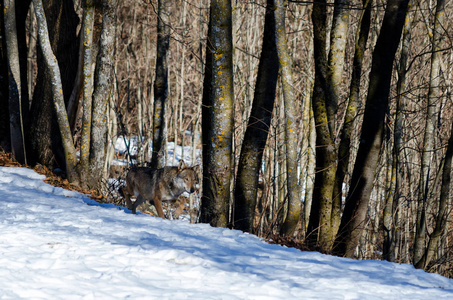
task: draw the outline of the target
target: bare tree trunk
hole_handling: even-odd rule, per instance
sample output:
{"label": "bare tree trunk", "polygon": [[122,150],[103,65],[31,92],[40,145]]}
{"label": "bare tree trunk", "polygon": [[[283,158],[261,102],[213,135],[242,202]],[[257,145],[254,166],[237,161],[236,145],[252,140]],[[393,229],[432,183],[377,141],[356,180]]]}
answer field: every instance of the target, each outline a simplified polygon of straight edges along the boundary
{"label": "bare tree trunk", "polygon": [[112,97],[114,73],[115,47],[116,41],[115,37],[117,24],[116,15],[118,0],[103,0],[102,14],[103,16],[99,50],[97,58],[95,76],[92,112],[93,117],[92,122],[90,153],[90,172],[94,177],[91,184],[97,187],[100,185],[100,180],[105,178],[107,174],[102,172],[105,161],[107,159],[106,152],[107,135],[108,125],[107,121],[108,117],[108,106],[109,102]]}
{"label": "bare tree trunk", "polygon": [[406,82],[407,62],[409,55],[409,48],[411,40],[411,28],[414,12],[410,11],[413,5],[409,4],[408,13],[404,27],[403,32],[401,55],[399,60],[396,103],[396,107],[394,129],[392,160],[390,167],[390,187],[386,197],[383,215],[384,242],[383,247],[383,258],[389,261],[395,261],[396,255],[396,244],[400,231],[398,229],[399,210],[398,212],[400,197],[402,193],[401,188],[402,181],[400,156],[402,152],[403,118],[404,102],[404,95]]}
{"label": "bare tree trunk", "polygon": [[159,0],[158,3],[157,45],[156,64],[156,73],[154,85],[154,103],[153,126],[153,151],[151,163],[151,167],[156,169],[157,168],[163,167],[162,157],[164,156],[163,149],[165,126],[164,121],[168,90],[168,73],[167,54],[169,47],[170,38],[169,9],[171,1]]}
{"label": "bare tree trunk", "polygon": [[288,207],[286,217],[281,229],[281,234],[290,235],[294,234],[300,219],[301,207],[301,189],[298,180],[298,135],[296,118],[294,114],[296,105],[294,93],[292,69],[292,65],[288,50],[285,23],[286,16],[285,15],[287,3],[285,0],[275,0],[275,9],[274,9],[276,28],[276,44],[281,73],[284,105],[284,110],[286,158],[287,187],[288,197]]}
{"label": "bare tree trunk", "polygon": [[219,227],[227,227],[229,220],[230,181],[232,176],[232,169],[233,118],[234,108],[233,75],[232,16],[231,0],[211,0],[210,17],[206,50],[205,78],[204,78],[202,123],[203,129],[203,191],[201,207],[200,221]]}
{"label": "bare tree trunk", "polygon": [[444,30],[445,9],[445,0],[437,0],[436,10],[432,42],[431,69],[429,85],[427,111],[426,110],[425,129],[423,143],[422,159],[421,163],[422,169],[420,178],[416,227],[416,231],[414,243],[414,265],[421,267],[425,267],[424,263],[419,261],[424,257],[426,234],[426,210],[429,200],[428,198],[430,186],[430,176],[434,170],[432,162],[433,158],[434,140],[436,128],[437,116],[437,101],[440,94],[440,89],[442,54],[440,51],[440,42],[443,37],[442,31]]}
{"label": "bare tree trunk", "polygon": [[4,3],[4,14],[5,30],[7,54],[9,91],[9,105],[10,127],[10,133],[11,149],[16,160],[22,163],[26,163],[26,155],[24,135],[24,113],[22,110],[21,89],[22,89],[19,59],[19,49],[17,37],[16,14],[15,1],[5,0]]}
{"label": "bare tree trunk", "polygon": [[93,82],[92,66],[93,64],[93,53],[92,49],[93,39],[93,29],[95,14],[94,0],[84,0],[85,5],[83,15],[83,25],[81,34],[83,35],[82,41],[83,43],[83,87],[82,118],[81,147],[80,145],[80,161],[83,168],[85,169],[84,172],[88,172],[89,163],[91,131],[92,115],[92,104]]}
{"label": "bare tree trunk", "polygon": [[52,79],[52,88],[53,102],[55,107],[58,123],[62,137],[66,163],[67,175],[71,182],[79,182],[78,174],[75,169],[77,162],[76,151],[73,143],[65,106],[59,66],[51,48],[45,15],[41,0],[33,0],[33,4],[38,26],[38,31],[39,43],[42,50],[46,65]]}
{"label": "bare tree trunk", "polygon": [[368,39],[370,29],[371,9],[372,0],[362,0],[363,6],[363,12],[360,19],[360,25],[356,33],[355,50],[353,61],[353,68],[352,72],[348,105],[347,106],[340,138],[340,143],[338,147],[338,164],[335,177],[335,184],[333,194],[332,223],[333,231],[337,232],[341,221],[341,210],[342,204],[343,184],[349,167],[351,154],[351,141],[358,110],[360,103],[360,88],[363,66],[363,61]]}
{"label": "bare tree trunk", "polygon": [[365,109],[359,148],[344,211],[334,247],[334,253],[341,256],[354,257],[354,253],[366,224],[366,214],[376,172],[383,136],[385,114],[387,110],[393,64],[394,57],[401,37],[409,0],[388,0],[381,30],[373,54],[372,68],[370,74],[370,82]]}
{"label": "bare tree trunk", "polygon": [[253,103],[252,104],[251,114],[249,118],[244,137],[239,161],[235,191],[234,227],[244,231],[256,233],[257,229],[254,223],[255,217],[255,210],[258,186],[259,172],[262,165],[263,152],[267,141],[276,92],[276,88],[279,65],[275,37],[275,31],[274,0],[268,0],[267,2],[263,38],[263,43],[258,72]]}

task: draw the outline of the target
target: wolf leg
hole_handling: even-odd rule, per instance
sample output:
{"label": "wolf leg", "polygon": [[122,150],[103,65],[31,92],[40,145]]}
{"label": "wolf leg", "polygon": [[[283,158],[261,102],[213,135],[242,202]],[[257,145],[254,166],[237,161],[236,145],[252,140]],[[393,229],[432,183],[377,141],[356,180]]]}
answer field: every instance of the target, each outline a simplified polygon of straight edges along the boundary
{"label": "wolf leg", "polygon": [[131,209],[133,214],[136,214],[136,210],[138,206],[139,206],[145,201],[143,197],[140,195],[138,195],[135,202],[132,205],[132,209]]}
{"label": "wolf leg", "polygon": [[162,205],[162,201],[156,197],[154,199],[154,205],[156,209],[159,216],[160,217],[163,219],[165,219],[165,215],[164,214]]}

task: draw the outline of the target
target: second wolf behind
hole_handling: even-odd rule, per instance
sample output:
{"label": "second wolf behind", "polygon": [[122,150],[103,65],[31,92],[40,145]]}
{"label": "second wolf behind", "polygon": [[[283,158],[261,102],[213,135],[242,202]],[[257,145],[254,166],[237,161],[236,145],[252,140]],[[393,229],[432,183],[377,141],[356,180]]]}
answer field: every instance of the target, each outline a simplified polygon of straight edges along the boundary
{"label": "second wolf behind", "polygon": [[[166,167],[159,169],[153,169],[146,167],[140,167],[131,169],[126,176],[126,187],[122,189],[128,207],[134,215],[138,206],[144,202],[155,205],[159,217],[165,219],[161,201],[171,201],[176,200],[179,196],[185,192],[192,193],[196,191],[197,177],[197,166],[188,168],[182,159],[177,167]],[[136,196],[136,202],[130,201],[131,196]]]}

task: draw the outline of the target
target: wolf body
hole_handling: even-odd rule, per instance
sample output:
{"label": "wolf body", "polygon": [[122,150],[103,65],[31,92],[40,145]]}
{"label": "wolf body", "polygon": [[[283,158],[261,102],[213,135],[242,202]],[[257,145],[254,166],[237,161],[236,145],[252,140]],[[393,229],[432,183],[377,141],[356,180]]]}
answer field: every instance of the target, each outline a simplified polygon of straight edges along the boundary
{"label": "wolf body", "polygon": [[[175,201],[179,196],[185,192],[191,193],[195,192],[197,183],[197,174],[196,167],[187,167],[182,159],[177,167],[166,167],[159,169],[153,169],[146,167],[140,167],[131,169],[126,176],[126,187],[122,190],[128,207],[134,215],[138,206],[144,202],[155,205],[159,217],[165,219],[162,206],[162,201]],[[136,197],[136,201],[132,203],[131,199],[132,195]]]}

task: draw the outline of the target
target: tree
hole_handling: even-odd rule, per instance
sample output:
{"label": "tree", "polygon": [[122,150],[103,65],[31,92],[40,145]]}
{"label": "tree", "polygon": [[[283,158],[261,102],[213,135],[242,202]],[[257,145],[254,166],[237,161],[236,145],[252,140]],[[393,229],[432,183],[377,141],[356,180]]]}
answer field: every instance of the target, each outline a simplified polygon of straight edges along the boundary
{"label": "tree", "polygon": [[276,44],[276,28],[274,10],[275,12],[274,0],[267,0],[262,49],[259,65],[251,112],[243,140],[236,179],[235,194],[234,227],[247,232],[256,232],[255,215],[256,202],[259,179],[259,172],[262,165],[262,161],[263,153],[269,133],[269,129],[275,97],[279,66]]}
{"label": "tree", "polygon": [[153,134],[153,151],[151,163],[151,167],[156,169],[162,167],[163,146],[165,131],[165,126],[164,122],[165,114],[165,108],[167,100],[168,88],[168,77],[167,54],[169,47],[170,35],[169,12],[170,1],[160,0],[158,2],[157,42],[156,67],[155,71],[154,94]]}
{"label": "tree", "polygon": [[17,33],[16,18],[16,12],[15,1],[6,0],[4,3],[4,20],[7,25],[5,29],[7,57],[9,92],[9,101],[10,135],[11,149],[14,156],[17,160],[22,163],[26,162],[25,137],[24,126],[27,105],[24,106],[21,95],[22,91],[20,66],[19,59],[19,49]]}
{"label": "tree", "polygon": [[286,151],[287,193],[288,204],[287,213],[281,229],[281,234],[290,235],[294,234],[300,219],[301,205],[301,188],[298,181],[298,141],[296,117],[293,112],[296,105],[294,93],[292,69],[292,65],[288,50],[285,23],[285,14],[287,2],[283,0],[276,0],[275,3],[276,40],[277,52],[280,65],[282,87],[282,91],[284,102],[285,141]]}
{"label": "tree", "polygon": [[233,83],[233,60],[231,0],[211,0],[210,15],[208,29],[208,37],[206,47],[206,55],[205,76],[203,84],[203,100],[202,120],[203,132],[202,136],[203,142],[203,191],[200,218],[200,222],[209,223],[213,226],[224,227],[228,226],[232,163],[233,119],[234,106]]}
{"label": "tree", "polygon": [[[334,4],[334,11],[330,39],[330,48],[327,56],[327,1],[315,1],[312,13],[315,67],[315,78],[312,103],[316,127],[316,172],[310,218],[308,228],[309,242],[312,246],[316,246],[326,252],[330,251],[336,233],[338,229],[341,210],[341,184],[340,190],[336,190],[336,179],[338,151],[336,143],[336,116],[341,90],[346,47],[346,41],[349,24],[349,1],[337,0]],[[338,183],[344,179],[338,173]],[[356,105],[353,100],[350,105]],[[343,142],[347,143],[347,136]],[[348,166],[342,166],[342,170]]]}
{"label": "tree", "polygon": [[[441,68],[441,61],[440,42],[443,37],[442,32],[444,27],[445,9],[445,0],[437,0],[432,42],[431,68],[426,112],[425,125],[421,162],[422,168],[419,184],[418,203],[416,226],[416,232],[414,244],[414,265],[419,264],[422,259],[425,248],[426,228],[426,208],[429,200],[430,176],[434,173],[433,162],[433,156],[434,144],[437,120],[437,108],[440,90]],[[424,267],[424,263],[420,264]]]}
{"label": "tree", "polygon": [[386,9],[381,29],[373,53],[370,75],[370,81],[360,137],[360,143],[348,193],[340,226],[334,245],[334,253],[341,256],[353,257],[364,227],[368,205],[373,185],[378,160],[383,139],[384,121],[387,108],[394,57],[401,37],[409,0],[389,0]]}
{"label": "tree", "polygon": [[[60,131],[58,125],[54,107],[51,84],[52,78],[45,64],[45,59],[40,47],[37,48],[37,75],[31,103],[27,137],[28,155],[28,160],[31,165],[38,163],[42,164],[52,169],[56,168],[65,169],[65,160]],[[73,1],[59,1],[49,0],[41,3],[45,14],[45,19],[48,30],[50,46],[60,68],[60,77],[65,105],[69,100],[76,78],[79,61],[78,48],[79,50],[79,40],[77,37],[77,26],[80,21],[74,9]]]}
{"label": "tree", "polygon": [[[52,95],[60,132],[62,137],[67,174],[70,181],[89,188],[94,188],[99,186],[99,182],[102,178],[102,168],[104,163],[106,138],[105,134],[107,125],[105,121],[106,117],[106,104],[110,95],[113,74],[112,70],[114,47],[116,27],[116,7],[118,2],[115,0],[104,0],[102,4],[103,16],[103,24],[100,43],[101,49],[99,53],[94,83],[94,99],[92,107],[98,111],[89,110],[85,107],[83,114],[92,114],[95,118],[94,122],[90,118],[84,117],[84,126],[89,126],[91,130],[83,130],[82,134],[91,134],[88,138],[82,136],[82,140],[88,141],[82,146],[90,148],[81,152],[89,157],[81,159],[79,163],[76,156],[76,150],[73,142],[64,100],[59,66],[50,46],[50,43],[44,11],[40,0],[33,0],[35,12],[38,24],[39,40],[46,66],[51,78]],[[92,3],[87,3],[88,5],[84,8],[89,10]],[[89,30],[85,30],[85,34],[90,34]],[[89,99],[83,99],[92,102],[91,95]],[[84,87],[89,89],[92,88],[88,85]],[[86,17],[91,14],[85,14]]]}

